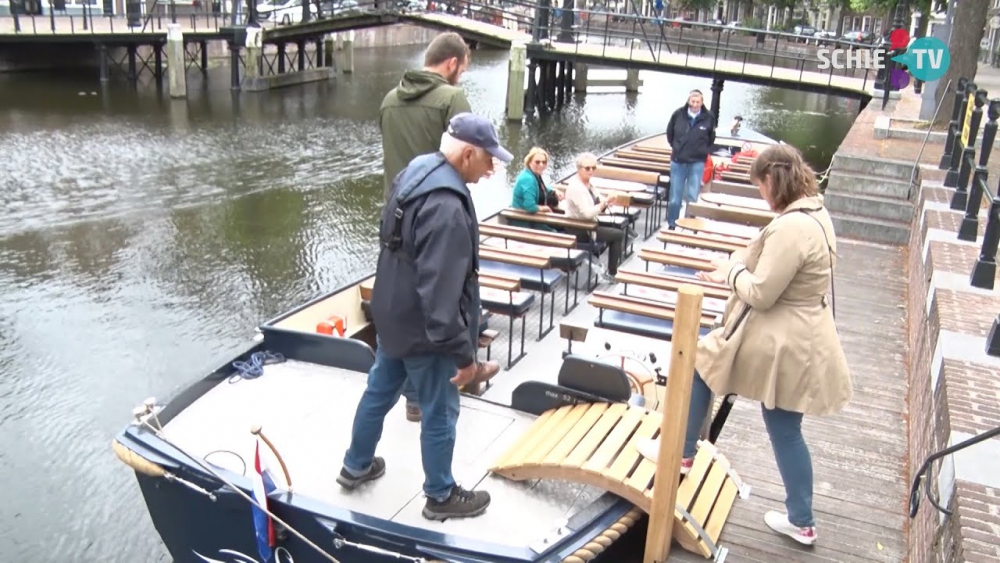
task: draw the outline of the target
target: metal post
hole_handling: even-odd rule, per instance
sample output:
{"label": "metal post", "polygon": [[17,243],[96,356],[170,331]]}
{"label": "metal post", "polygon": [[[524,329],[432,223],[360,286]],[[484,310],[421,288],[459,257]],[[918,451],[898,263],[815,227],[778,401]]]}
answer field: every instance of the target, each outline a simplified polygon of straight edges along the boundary
{"label": "metal post", "polygon": [[970,284],[974,287],[993,290],[996,271],[996,257],[998,245],[1000,241],[1000,197],[994,196],[990,208],[981,253],[975,264],[970,277]]}
{"label": "metal post", "polygon": [[[957,136],[958,124],[962,110],[962,105],[965,99],[965,91],[968,81],[965,77],[960,77],[956,89],[952,117],[949,126],[948,134],[943,155],[939,164],[939,170],[945,170],[950,166],[952,154]],[[942,98],[948,94],[945,92],[942,96]]]}
{"label": "metal post", "polygon": [[963,97],[959,121],[956,131],[956,137],[952,150],[951,161],[944,183],[944,187],[957,187],[960,161],[962,155],[965,147],[962,137],[962,132],[964,128],[964,117],[967,112],[967,107],[969,102],[968,98],[969,94],[973,94],[977,89],[976,83],[968,82]]}
{"label": "metal post", "polygon": [[171,21],[171,23],[177,23],[176,14],[176,7],[175,2],[174,0],[170,0],[169,6]]}
{"label": "metal post", "polygon": [[[886,107],[891,91],[898,90],[892,83],[891,77],[892,71],[898,64],[890,59],[904,51],[907,47],[905,46],[900,49],[889,52],[887,47],[891,48],[891,43],[887,38],[883,38],[882,46],[884,50],[883,69],[883,96],[882,109]],[[909,9],[908,0],[900,0],[896,3],[893,30],[902,29],[904,25],[903,20],[904,13]]]}
{"label": "metal post", "polygon": [[1000,315],[998,315],[993,324],[987,338],[986,353],[991,356],[1000,357]]}
{"label": "metal post", "polygon": [[978,134],[983,112],[982,108],[986,103],[987,91],[978,89],[975,93],[973,113],[970,122],[968,137],[969,141],[968,146],[964,147],[961,158],[959,178],[957,188],[953,195],[951,209],[961,210],[966,208],[969,178],[975,163],[975,140]]}
{"label": "metal post", "polygon": [[9,6],[10,11],[12,15],[14,23],[14,29],[15,33],[21,32],[21,28],[19,18],[19,9],[17,8],[18,4],[15,4],[15,0],[8,0]]}
{"label": "metal post", "polygon": [[988,121],[984,129],[979,162],[971,182],[965,216],[961,225],[958,236],[959,240],[975,241],[978,233],[978,218],[983,192],[988,180],[988,173],[987,166],[992,151],[990,150],[996,137],[998,125],[997,120],[1000,116],[1000,99],[990,100],[988,111]]}

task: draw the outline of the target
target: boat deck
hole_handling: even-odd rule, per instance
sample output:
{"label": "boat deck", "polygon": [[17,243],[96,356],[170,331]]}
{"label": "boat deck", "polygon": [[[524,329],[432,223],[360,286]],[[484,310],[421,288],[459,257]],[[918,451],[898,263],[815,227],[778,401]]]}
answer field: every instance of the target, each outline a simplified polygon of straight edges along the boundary
{"label": "boat deck", "polygon": [[[730,549],[727,561],[800,562],[904,561],[905,557],[906,441],[906,368],[903,357],[905,322],[905,256],[900,248],[839,240],[836,274],[837,327],[852,371],[854,398],[842,413],[827,417],[806,417],[803,426],[814,467],[814,509],[820,541],[809,549],[771,531],[762,521],[765,510],[784,510],[784,491],[757,403],[738,399],[716,445],[753,490],[748,500],[737,500],[722,533],[719,544]],[[483,397],[509,405],[512,392],[520,382],[533,379],[555,382],[567,343],[559,334],[559,320],[591,328],[598,314],[581,291],[580,305],[560,320],[565,288],[561,285],[556,294],[556,328],[538,342],[538,306],[534,307],[527,320],[526,356],[509,371],[501,371]],[[573,344],[573,353],[605,354],[625,352],[641,356],[653,351],[664,374],[668,372],[670,343],[594,328],[586,344]],[[506,319],[498,319],[490,323],[502,333],[493,346],[493,357],[506,367]],[[694,562],[706,560],[675,545],[669,560]],[[621,268],[643,271],[644,263],[634,255]],[[662,248],[655,238],[635,245]],[[613,285],[601,285],[598,290],[618,292]],[[611,344],[611,351],[605,351],[604,342]],[[642,552],[641,540],[635,551]]]}

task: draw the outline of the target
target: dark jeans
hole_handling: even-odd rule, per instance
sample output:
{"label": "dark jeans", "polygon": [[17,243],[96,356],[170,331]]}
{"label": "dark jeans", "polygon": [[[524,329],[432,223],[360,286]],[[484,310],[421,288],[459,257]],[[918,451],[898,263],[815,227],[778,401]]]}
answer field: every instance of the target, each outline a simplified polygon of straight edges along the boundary
{"label": "dark jeans", "polygon": [[369,372],[367,386],[357,408],[353,424],[351,444],[345,455],[343,462],[349,473],[360,476],[370,466],[382,434],[385,416],[398,401],[405,382],[413,387],[422,414],[420,439],[422,463],[425,476],[423,491],[429,497],[441,501],[448,498],[455,483],[451,470],[460,405],[459,389],[449,381],[457,372],[454,359],[446,356],[434,355],[397,359],[386,357],[380,345],[376,351],[375,362]]}
{"label": "dark jeans", "polygon": [[616,274],[623,253],[624,233],[620,228],[599,226],[596,231],[596,239],[599,241],[609,243],[608,258],[608,273],[612,275]]}
{"label": "dark jeans", "polygon": [[[810,454],[801,431],[802,414],[783,410],[778,408],[771,410],[764,408],[762,403],[762,415],[773,449],[779,471],[786,490],[785,504],[790,524],[801,527],[810,527],[816,525],[812,509],[813,487],[813,474]],[[711,402],[711,392],[696,370],[694,377],[690,407],[683,452],[683,458],[694,458],[702,424],[708,414]]]}

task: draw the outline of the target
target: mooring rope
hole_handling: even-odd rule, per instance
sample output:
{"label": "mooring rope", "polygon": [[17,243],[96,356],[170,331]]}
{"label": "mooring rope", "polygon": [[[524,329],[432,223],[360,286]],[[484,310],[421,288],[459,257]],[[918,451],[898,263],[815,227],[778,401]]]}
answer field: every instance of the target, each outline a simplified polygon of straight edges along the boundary
{"label": "mooring rope", "polygon": [[561,563],[584,563],[594,559],[635,525],[636,521],[641,517],[642,512],[638,507],[634,507],[605,530],[571,555],[563,559]]}

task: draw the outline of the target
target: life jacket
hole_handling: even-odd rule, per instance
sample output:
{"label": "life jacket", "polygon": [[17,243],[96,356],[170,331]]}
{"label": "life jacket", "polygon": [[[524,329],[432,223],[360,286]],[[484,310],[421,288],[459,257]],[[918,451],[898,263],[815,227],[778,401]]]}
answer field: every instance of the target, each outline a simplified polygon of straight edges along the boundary
{"label": "life jacket", "polygon": [[714,161],[711,154],[707,157],[706,161],[702,179],[702,183],[705,184],[709,183],[714,177],[714,170],[715,168]]}

